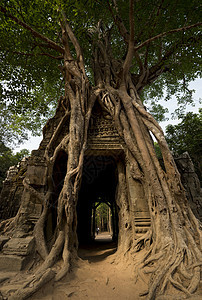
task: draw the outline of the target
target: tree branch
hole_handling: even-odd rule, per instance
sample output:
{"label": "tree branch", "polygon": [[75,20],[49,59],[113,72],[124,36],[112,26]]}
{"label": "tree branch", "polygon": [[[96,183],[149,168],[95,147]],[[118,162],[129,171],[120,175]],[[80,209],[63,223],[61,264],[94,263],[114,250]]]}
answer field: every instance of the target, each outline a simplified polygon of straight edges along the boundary
{"label": "tree branch", "polygon": [[116,13],[117,13],[116,16],[115,16],[113,11],[109,3],[109,0],[107,2],[109,10],[112,16],[114,21],[118,28],[120,33],[124,40],[127,45],[129,41],[129,33],[126,28],[118,12],[118,9],[116,3],[113,5],[115,5]]}
{"label": "tree branch", "polygon": [[[114,6],[115,4],[116,14],[117,12],[116,16],[115,16],[113,11],[109,3],[109,1],[107,1],[108,7],[111,14],[113,18],[114,22],[118,28],[119,32],[123,38],[126,44],[128,45],[129,43],[130,35],[125,26],[122,19],[119,14],[117,5],[115,2]],[[134,51],[134,55],[139,67],[141,73],[142,72],[143,72],[144,67],[140,57],[137,51]]]}
{"label": "tree branch", "polygon": [[[152,36],[155,28],[156,28],[158,17],[159,19],[161,9],[162,9],[163,4],[164,0],[161,0],[161,1],[157,9],[156,16],[155,15],[153,26],[151,28],[150,39]],[[147,68],[148,64],[148,58],[150,43],[148,43],[147,46],[145,54],[144,66]]]}
{"label": "tree branch", "polygon": [[[133,82],[137,89],[139,93],[140,92],[144,86],[153,82],[158,78],[161,74],[170,70],[170,65],[168,61],[175,51],[180,48],[184,45],[184,40],[183,42],[172,45],[166,52],[162,58],[154,65],[149,68],[148,71],[149,72],[146,82],[145,80],[141,81],[141,84],[138,88],[137,85],[140,81],[139,79],[141,75],[137,76],[135,74],[131,74],[132,76]],[[196,38],[191,37],[186,41],[186,45],[188,46],[191,44],[196,43],[199,41],[200,37],[194,37]]]}
{"label": "tree branch", "polygon": [[165,32],[159,34],[151,38],[150,38],[139,45],[135,47],[135,51],[136,51],[143,47],[149,43],[153,41],[169,34],[186,30],[202,25],[202,22],[201,22],[194,24],[175,29]]}
{"label": "tree branch", "polygon": [[69,45],[69,41],[67,33],[63,24],[61,20],[60,23],[60,24],[62,31],[62,41],[64,46],[65,52],[65,59],[70,60],[68,61],[72,61],[74,60],[71,53]]}
{"label": "tree branch", "polygon": [[134,0],[130,0],[129,12],[130,30],[129,44],[128,49],[127,55],[125,61],[123,65],[123,74],[124,80],[128,73],[131,65],[132,59],[134,55]]}
{"label": "tree branch", "polygon": [[84,62],[82,51],[79,43],[68,22],[65,13],[62,11],[63,20],[65,24],[65,28],[68,35],[73,44],[76,51],[77,57],[77,59],[80,65],[81,70],[82,70],[84,75],[85,75],[85,71]]}
{"label": "tree branch", "polygon": [[32,35],[46,42],[49,46],[51,48],[63,54],[64,54],[64,50],[61,46],[57,44],[53,41],[49,39],[45,36],[41,34],[35,30],[30,26],[26,23],[20,20],[16,17],[8,13],[8,11],[2,6],[0,6],[0,11],[7,17],[13,20],[13,21],[26,29],[31,32]]}

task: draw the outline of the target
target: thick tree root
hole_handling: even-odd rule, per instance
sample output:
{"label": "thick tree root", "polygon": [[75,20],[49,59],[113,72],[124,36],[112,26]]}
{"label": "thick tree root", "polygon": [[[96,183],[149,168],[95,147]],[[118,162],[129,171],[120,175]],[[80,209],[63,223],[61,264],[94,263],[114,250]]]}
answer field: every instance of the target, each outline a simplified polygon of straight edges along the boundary
{"label": "thick tree root", "polygon": [[55,277],[55,272],[49,268],[44,272],[43,273],[39,273],[36,275],[32,275],[31,279],[30,279],[18,290],[15,293],[8,297],[8,300],[21,300],[26,299],[33,294],[45,284],[51,280]]}
{"label": "thick tree root", "polygon": [[43,272],[47,270],[49,268],[53,266],[53,265],[57,260],[62,251],[64,243],[64,231],[60,231],[58,234],[58,236],[50,252],[45,260],[39,269],[38,272]]}
{"label": "thick tree root", "polygon": [[36,244],[36,249],[42,258],[45,260],[48,255],[47,247],[46,247],[44,235],[44,227],[45,219],[47,215],[47,210],[48,210],[47,206],[46,206],[43,211],[41,215],[34,228],[34,229],[33,233],[35,238]]}
{"label": "thick tree root", "polygon": [[13,229],[13,224],[15,220],[15,217],[5,220],[1,221],[0,224],[0,230],[1,234],[5,234],[9,231],[11,230],[9,229]]}
{"label": "thick tree root", "polygon": [[140,275],[141,271],[145,274],[150,274],[150,281],[148,287],[147,300],[157,299],[156,298],[157,295],[165,295],[167,288],[172,286],[177,289],[178,293],[182,292],[181,297],[190,297],[197,289],[199,285],[200,281],[200,266],[201,262],[199,262],[199,265],[190,264],[191,260],[196,260],[192,251],[192,259],[188,258],[191,253],[190,251],[188,255],[186,249],[175,249],[173,244],[168,246],[156,253],[155,254],[150,251],[144,257],[136,266],[135,273]]}
{"label": "thick tree root", "polygon": [[55,281],[59,281],[60,280],[69,272],[70,268],[70,264],[69,262],[65,262],[64,264],[63,262],[63,265],[60,271],[56,274],[55,279]]}

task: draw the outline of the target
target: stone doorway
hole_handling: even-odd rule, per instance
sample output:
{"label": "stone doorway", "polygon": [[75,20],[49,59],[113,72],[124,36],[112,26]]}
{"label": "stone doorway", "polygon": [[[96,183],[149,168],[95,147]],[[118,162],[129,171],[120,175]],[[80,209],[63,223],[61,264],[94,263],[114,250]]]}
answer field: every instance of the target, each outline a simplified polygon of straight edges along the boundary
{"label": "stone doorway", "polygon": [[[98,156],[89,155],[85,157],[83,171],[83,175],[82,182],[78,199],[77,210],[77,220],[78,224],[77,228],[77,232],[79,244],[84,244],[89,243],[93,241],[95,237],[95,229],[98,223],[96,221],[96,210],[103,202],[110,208],[111,224],[111,228],[112,238],[115,242],[118,237],[118,216],[116,203],[115,198],[116,198],[117,178],[117,164],[116,159],[112,156],[96,155]],[[107,229],[106,224],[103,224],[103,230]]]}

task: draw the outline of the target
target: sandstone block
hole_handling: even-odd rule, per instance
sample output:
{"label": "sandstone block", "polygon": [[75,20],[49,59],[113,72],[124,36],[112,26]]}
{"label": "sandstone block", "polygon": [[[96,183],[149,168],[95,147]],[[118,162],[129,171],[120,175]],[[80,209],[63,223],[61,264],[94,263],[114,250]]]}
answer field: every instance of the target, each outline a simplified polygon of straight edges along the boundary
{"label": "sandstone block", "polygon": [[42,165],[29,165],[27,171],[26,177],[29,178],[29,183],[31,184],[38,185],[42,185],[42,186],[46,184],[46,177],[47,167]]}
{"label": "sandstone block", "polygon": [[0,257],[0,269],[1,271],[14,272],[22,270],[25,266],[27,262],[27,258],[25,257],[14,255],[5,255],[1,254]]}
{"label": "sandstone block", "polygon": [[29,237],[21,238],[11,238],[3,247],[3,254],[10,255],[14,255],[25,256],[30,254],[34,249],[34,237],[32,236],[27,236]]}

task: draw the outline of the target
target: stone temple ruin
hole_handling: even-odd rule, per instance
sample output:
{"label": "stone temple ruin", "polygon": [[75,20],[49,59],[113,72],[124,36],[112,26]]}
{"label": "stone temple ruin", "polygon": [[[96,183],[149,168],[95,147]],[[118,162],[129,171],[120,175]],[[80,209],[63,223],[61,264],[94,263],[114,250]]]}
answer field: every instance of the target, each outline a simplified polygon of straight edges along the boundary
{"label": "stone temple ruin", "polygon": [[[108,116],[97,103],[94,108],[90,122],[87,147],[84,161],[82,182],[78,199],[77,210],[77,233],[79,242],[86,241],[92,239],[94,235],[95,225],[95,211],[96,207],[95,203],[106,202],[111,209],[112,215],[113,238],[116,240],[118,236],[119,208],[116,201],[117,175],[117,165],[124,165],[126,173],[129,201],[133,202],[133,220],[135,225],[137,237],[147,231],[150,225],[150,216],[148,207],[141,184],[133,180],[131,173],[130,166],[125,157],[122,144],[109,116]],[[29,158],[25,159],[16,167],[12,167],[9,171],[2,190],[0,200],[0,220],[8,219],[16,215],[21,204],[20,217],[20,224],[13,232],[12,237],[0,236],[0,269],[7,271],[18,271],[24,269],[35,253],[34,249],[35,245],[33,234],[33,229],[36,222],[40,216],[42,211],[42,204],[39,199],[29,192],[23,185],[24,178],[39,192],[43,193],[46,189],[46,176],[47,166],[44,157],[44,152],[57,126],[61,119],[62,112],[58,106],[55,116],[48,121],[43,131],[43,139],[38,150],[34,150]],[[62,187],[66,170],[67,155],[64,151],[60,151],[55,162],[53,174],[54,190],[48,216],[44,230],[47,241],[52,239],[54,230],[56,225],[57,209],[57,200]],[[186,155],[177,161],[189,198],[192,198],[191,206],[196,216],[202,220],[200,185],[198,179],[191,174],[192,187],[195,186],[194,193],[190,186],[190,179],[188,180],[186,175],[194,170],[190,160]],[[63,129],[58,135],[57,142],[60,142],[66,131],[66,125],[64,121]],[[52,142],[52,152],[56,145]],[[185,161],[189,163],[188,170]]]}

